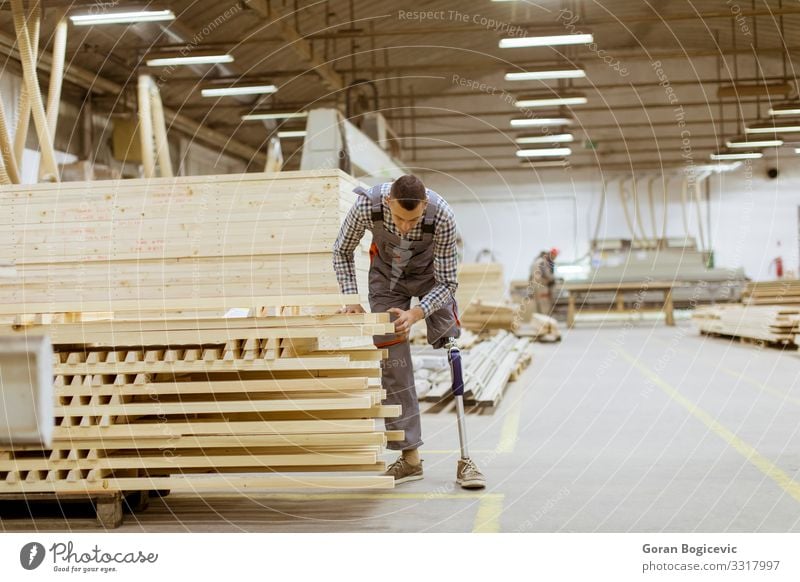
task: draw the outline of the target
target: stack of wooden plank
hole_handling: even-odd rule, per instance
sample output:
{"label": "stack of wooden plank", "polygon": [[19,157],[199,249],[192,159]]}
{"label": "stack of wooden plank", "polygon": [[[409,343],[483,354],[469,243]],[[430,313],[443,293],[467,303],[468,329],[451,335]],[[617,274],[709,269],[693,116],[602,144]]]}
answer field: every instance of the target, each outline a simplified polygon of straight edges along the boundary
{"label": "stack of wooden plank", "polygon": [[[267,304],[286,305],[285,297],[339,294],[330,253],[343,217],[355,199],[352,190],[359,182],[339,171],[335,171],[164,178],[10,186],[0,188],[0,257],[13,261],[17,276],[0,278],[0,315],[78,312],[105,312],[218,308],[223,297],[225,305],[235,307],[252,297],[263,297]],[[355,258],[361,293],[366,292],[368,236]]]}
{"label": "stack of wooden plank", "polygon": [[746,286],[742,294],[742,303],[749,305],[800,305],[800,280],[792,279],[758,282],[749,282]]}
{"label": "stack of wooden plank", "polygon": [[522,324],[514,333],[520,337],[529,337],[540,342],[553,342],[560,341],[561,337],[559,326],[557,321],[553,318],[544,314],[532,313],[528,322]]}
{"label": "stack of wooden plank", "polygon": [[[478,343],[469,350],[465,351],[463,359],[465,387],[465,403],[475,406],[498,406],[508,384],[515,379],[532,361],[532,341],[526,337],[521,339],[508,332],[501,330],[489,338]],[[451,388],[451,374],[447,367],[426,378],[431,387],[424,395],[424,400],[437,402],[450,396]]]}
{"label": "stack of wooden plank", "polygon": [[380,363],[383,352],[374,348],[336,348],[339,339],[384,333],[393,329],[387,314],[340,314],[321,316],[304,316],[111,321],[26,327],[16,333],[49,334],[57,354],[55,365],[56,423],[52,448],[20,447],[0,452],[0,493],[183,490],[192,491],[257,488],[391,488],[393,480],[376,475],[356,476],[353,471],[378,471],[384,467],[379,457],[387,438],[378,419],[399,414],[398,407],[381,406]]}
{"label": "stack of wooden plank", "polygon": [[500,303],[504,300],[506,291],[502,264],[496,263],[463,263],[459,266],[458,279],[458,288],[456,294],[456,298],[462,314],[465,314],[473,302]]}
{"label": "stack of wooden plank", "polygon": [[699,331],[704,334],[726,336],[760,341],[771,344],[796,344],[796,334],[800,333],[800,307],[785,307],[766,305],[752,305],[731,304],[701,307],[694,311],[692,318]]}
{"label": "stack of wooden plank", "polygon": [[461,321],[464,327],[477,333],[485,332],[495,330],[504,330],[513,332],[518,329],[520,321],[520,317],[518,309],[511,305],[500,303],[472,302],[461,316]]}
{"label": "stack of wooden plank", "polygon": [[[386,440],[403,436],[383,432],[379,418],[400,414],[395,407],[381,407],[380,362],[385,353],[371,345],[371,335],[393,330],[386,314],[335,315],[336,308],[364,297],[340,295],[332,264],[331,249],[343,217],[355,199],[355,180],[338,171],[171,178],[3,187],[0,191],[0,245],[4,257],[14,261],[0,282],[0,317],[23,326],[17,333],[49,333],[58,355],[55,371],[57,421],[53,449],[21,448],[0,451],[0,494],[77,492],[296,487],[392,487],[391,479],[352,473],[383,468],[378,458]],[[365,294],[369,239],[354,253],[360,291]],[[232,307],[249,317],[222,317]]]}
{"label": "stack of wooden plank", "polygon": [[498,263],[467,263],[460,266],[458,277],[459,284],[456,296],[460,311],[460,317],[464,328],[478,333],[500,329],[510,331],[516,330],[519,324],[519,310],[505,301],[506,290],[502,265]]}

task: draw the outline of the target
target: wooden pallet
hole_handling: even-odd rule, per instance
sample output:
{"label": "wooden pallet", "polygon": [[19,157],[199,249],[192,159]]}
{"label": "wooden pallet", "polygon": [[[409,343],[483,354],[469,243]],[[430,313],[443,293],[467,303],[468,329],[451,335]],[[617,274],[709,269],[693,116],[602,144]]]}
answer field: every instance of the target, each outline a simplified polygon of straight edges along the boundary
{"label": "wooden pallet", "polygon": [[319,316],[302,316],[112,321],[25,327],[16,333],[49,333],[57,354],[54,370],[56,397],[54,443],[50,449],[32,446],[0,451],[0,493],[91,493],[100,491],[201,490],[240,488],[379,488],[392,486],[391,479],[379,476],[334,475],[330,473],[382,470],[379,457],[387,440],[378,419],[399,415],[398,407],[381,405],[380,366],[383,350],[334,345],[340,338],[385,333],[393,328],[386,314],[338,314]]}

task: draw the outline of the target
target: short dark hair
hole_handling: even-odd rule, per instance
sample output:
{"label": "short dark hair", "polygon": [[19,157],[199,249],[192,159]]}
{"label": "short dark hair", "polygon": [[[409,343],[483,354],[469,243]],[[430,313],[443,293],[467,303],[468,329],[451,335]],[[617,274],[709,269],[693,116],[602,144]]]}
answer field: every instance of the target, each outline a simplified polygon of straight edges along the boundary
{"label": "short dark hair", "polygon": [[393,182],[390,193],[391,198],[396,199],[405,210],[413,210],[417,208],[419,204],[427,199],[426,189],[422,181],[414,175],[410,174],[402,176]]}

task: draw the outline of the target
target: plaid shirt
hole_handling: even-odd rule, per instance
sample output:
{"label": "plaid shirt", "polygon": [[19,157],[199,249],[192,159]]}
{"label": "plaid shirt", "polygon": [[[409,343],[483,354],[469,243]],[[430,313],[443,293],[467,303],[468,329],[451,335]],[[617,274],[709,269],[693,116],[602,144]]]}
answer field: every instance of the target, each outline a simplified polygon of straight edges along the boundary
{"label": "plaid shirt", "polygon": [[[453,211],[444,200],[440,199],[438,210],[435,216],[433,241],[434,247],[433,273],[435,285],[420,301],[420,306],[426,317],[446,304],[455,297],[457,285],[458,256],[456,242],[456,224]],[[366,230],[372,230],[371,203],[368,197],[359,195],[346,217],[333,248],[333,263],[342,294],[357,294],[354,253]],[[385,183],[380,186],[383,197],[383,217],[384,227],[388,232],[409,240],[422,240],[422,220],[405,236],[401,235],[394,223],[388,201],[391,183]]]}

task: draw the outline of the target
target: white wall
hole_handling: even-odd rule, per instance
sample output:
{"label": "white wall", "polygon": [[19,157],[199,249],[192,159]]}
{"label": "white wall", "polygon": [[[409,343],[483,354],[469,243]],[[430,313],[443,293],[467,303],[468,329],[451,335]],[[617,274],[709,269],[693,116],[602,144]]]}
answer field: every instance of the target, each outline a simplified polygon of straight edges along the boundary
{"label": "white wall", "polygon": [[[585,255],[594,232],[602,186],[599,172],[550,171],[538,173],[515,172],[507,179],[488,172],[462,173],[455,175],[420,173],[427,186],[439,192],[454,208],[465,245],[465,260],[472,261],[481,249],[490,248],[504,265],[507,279],[526,278],[531,260],[540,250],[554,246],[562,250],[561,261],[573,261]],[[700,205],[703,234],[714,251],[717,267],[743,267],[748,276],[757,280],[774,278],[768,264],[777,256],[782,256],[786,269],[798,272],[798,208],[800,204],[800,161],[788,149],[779,160],[757,161],[736,171],[710,178],[710,197]],[[606,208],[600,225],[599,238],[631,238],[615,181],[608,189]],[[667,237],[681,237],[685,235],[681,198],[681,178],[676,174],[668,184],[667,207]],[[646,236],[651,236],[652,226],[647,194],[647,174],[642,173],[639,180],[640,212]],[[661,230],[664,196],[659,180],[654,187],[657,230]],[[699,239],[697,208],[693,202],[687,208],[689,235]],[[771,166],[779,167],[780,175],[775,181],[765,177],[766,169]],[[633,221],[633,205],[629,200],[629,211]],[[708,233],[709,209],[711,233]]]}

